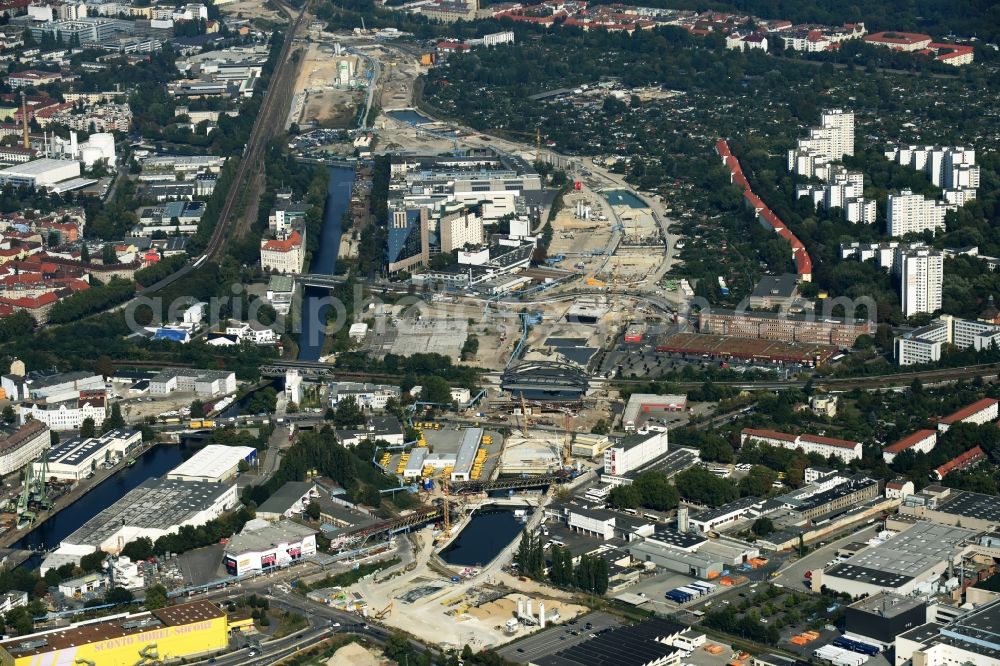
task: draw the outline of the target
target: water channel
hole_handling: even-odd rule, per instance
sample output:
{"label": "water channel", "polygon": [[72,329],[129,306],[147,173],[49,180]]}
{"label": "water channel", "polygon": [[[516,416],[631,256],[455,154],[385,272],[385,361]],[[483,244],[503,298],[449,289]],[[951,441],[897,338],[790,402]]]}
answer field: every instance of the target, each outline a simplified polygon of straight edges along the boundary
{"label": "water channel", "polygon": [[514,509],[485,509],[476,512],[461,533],[441,552],[442,559],[449,564],[461,566],[484,566],[490,562],[514,540],[524,527],[524,522],[516,517]]}
{"label": "water channel", "polygon": [[[342,218],[348,207],[354,178],[354,169],[346,167],[328,167],[330,178],[328,186],[321,237],[309,268],[311,274],[334,275],[338,255],[342,231]],[[321,356],[324,338],[322,332],[328,306],[320,302],[329,295],[329,290],[317,287],[306,287],[302,304],[301,329],[299,340],[299,360],[316,361]]]}
{"label": "water channel", "polygon": [[127,493],[149,478],[161,477],[192,455],[201,444],[182,440],[181,444],[159,444],[137,458],[133,465],[125,467],[41,524],[14,544],[13,548],[26,549],[51,549],[57,547],[62,540],[101,511],[110,506]]}
{"label": "water channel", "polygon": [[411,109],[405,109],[403,110],[394,110],[386,112],[387,115],[395,119],[415,126],[420,125],[432,124],[434,121],[415,110]]}

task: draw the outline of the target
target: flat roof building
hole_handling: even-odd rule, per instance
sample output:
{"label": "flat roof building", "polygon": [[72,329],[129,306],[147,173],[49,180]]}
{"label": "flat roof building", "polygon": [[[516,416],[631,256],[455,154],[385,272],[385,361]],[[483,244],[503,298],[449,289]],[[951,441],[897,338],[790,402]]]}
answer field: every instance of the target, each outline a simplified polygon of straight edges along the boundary
{"label": "flat roof building", "polygon": [[240,446],[231,446],[211,444],[204,447],[183,463],[167,473],[167,478],[189,481],[201,481],[210,482],[229,481],[237,475],[239,467],[239,463],[245,461],[250,463],[257,459],[257,451],[254,447]]}
{"label": "flat roof building", "polygon": [[223,559],[223,563],[229,575],[242,575],[249,572],[264,571],[275,568],[288,566],[303,558],[316,554],[316,530],[290,520],[285,520],[274,523],[256,519],[247,523],[239,534],[232,537],[226,547]]}
{"label": "flat roof building", "polygon": [[818,589],[824,585],[831,590],[857,596],[887,592],[906,596],[920,589],[927,588],[961,558],[961,546],[980,534],[977,530],[942,525],[926,521],[921,521],[876,546],[866,549],[826,571],[819,571],[813,574],[813,585]]}
{"label": "flat roof building", "polygon": [[128,543],[144,536],[154,541],[161,536],[175,533],[184,525],[200,526],[234,508],[238,504],[237,486],[217,483],[193,482],[162,478],[153,478],[145,481],[85,523],[62,541],[59,548],[48,556],[42,564],[42,572],[58,567],[68,562],[78,562],[82,556],[101,550],[116,555]]}
{"label": "flat roof building", "polygon": [[10,427],[0,430],[0,476],[5,476],[17,472],[39,456],[44,449],[50,445],[50,436],[48,426],[40,421],[31,420],[18,427]]}
{"label": "flat roof building", "polygon": [[[65,480],[78,481],[86,477],[104,463],[120,460],[142,445],[142,432],[125,429],[115,429],[97,438],[74,437],[59,443],[48,451],[44,467],[44,473],[49,477]],[[43,474],[43,464],[36,461],[33,465],[33,471],[37,474]]]}
{"label": "flat roof building", "polygon": [[456,461],[451,476],[451,481],[465,481],[470,480],[471,471],[475,460],[476,453],[483,436],[484,430],[481,428],[470,428],[465,430],[462,442],[456,456]]}
{"label": "flat roof building", "polygon": [[963,613],[945,624],[928,623],[899,635],[895,642],[896,664],[911,663],[926,666],[950,666],[956,664],[974,664],[978,666],[1000,666],[1000,600],[996,600]]}
{"label": "flat roof building", "polygon": [[900,514],[907,515],[945,525],[952,525],[987,531],[1000,528],[1000,499],[994,496],[969,491],[952,489],[937,485],[926,486],[920,493],[907,496],[900,507]]}
{"label": "flat roof building", "polygon": [[847,638],[857,637],[878,643],[884,648],[893,644],[896,636],[925,623],[927,605],[922,599],[881,592],[852,603],[846,608],[845,625]]}
{"label": "flat roof building", "polygon": [[636,393],[631,395],[625,407],[622,418],[622,425],[626,432],[634,432],[642,419],[641,415],[653,413],[676,412],[682,412],[686,409],[687,395],[665,395]]}
{"label": "flat roof building", "polygon": [[618,476],[643,466],[666,454],[668,450],[668,432],[654,432],[656,433],[630,435],[604,451],[604,473],[611,475]]}

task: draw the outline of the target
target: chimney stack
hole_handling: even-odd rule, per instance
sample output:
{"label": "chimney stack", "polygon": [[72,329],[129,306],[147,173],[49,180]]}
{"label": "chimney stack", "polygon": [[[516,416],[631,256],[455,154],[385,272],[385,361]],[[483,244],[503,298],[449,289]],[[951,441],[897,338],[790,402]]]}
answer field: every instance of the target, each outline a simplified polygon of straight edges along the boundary
{"label": "chimney stack", "polygon": [[29,130],[27,109],[26,102],[26,96],[23,90],[21,93],[22,111],[23,141],[23,146],[26,150],[30,148]]}

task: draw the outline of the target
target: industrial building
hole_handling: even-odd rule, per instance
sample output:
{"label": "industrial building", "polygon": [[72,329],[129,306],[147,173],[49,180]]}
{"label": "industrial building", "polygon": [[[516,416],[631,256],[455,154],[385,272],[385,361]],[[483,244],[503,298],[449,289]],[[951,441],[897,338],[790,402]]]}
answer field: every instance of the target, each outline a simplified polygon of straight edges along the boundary
{"label": "industrial building", "polygon": [[5,476],[18,471],[37,458],[50,443],[49,429],[45,424],[38,421],[29,421],[23,425],[3,428],[0,432],[0,476]]}
{"label": "industrial building", "polygon": [[531,475],[540,475],[554,472],[562,466],[560,452],[564,447],[563,436],[538,434],[530,437],[512,437],[508,438],[500,459],[501,474],[518,475],[524,474]]}
{"label": "industrial building", "polygon": [[450,481],[468,481],[471,477],[471,473],[476,454],[485,431],[481,428],[467,428],[464,433],[462,441],[459,448],[451,475]]}
{"label": "industrial building", "polygon": [[962,546],[976,538],[980,531],[957,527],[947,526],[925,521],[920,521],[907,529],[891,537],[881,544],[866,549],[826,571],[818,570],[813,572],[812,584],[817,590],[825,585],[828,589],[855,597],[887,592],[905,596],[920,590],[930,590],[932,584],[961,558]]}
{"label": "industrial building", "polygon": [[673,645],[688,628],[684,625],[665,618],[653,618],[631,625],[617,628],[554,653],[532,660],[538,666],[593,666],[603,664],[613,664],[617,666],[666,666],[680,663],[684,650]]}
{"label": "industrial building", "polygon": [[687,395],[669,395],[641,394],[637,393],[630,396],[623,413],[622,420],[622,425],[626,432],[633,432],[652,414],[685,412],[687,400]]}
{"label": "industrial building", "polygon": [[75,183],[77,187],[82,186],[91,181],[80,179],[81,169],[80,163],[75,160],[58,160],[46,158],[42,158],[0,169],[0,184],[36,188],[47,188],[60,192],[76,188],[69,186]]}
{"label": "industrial building", "polygon": [[321,495],[315,483],[307,482],[287,482],[258,507],[256,513],[257,518],[272,521],[278,521],[284,518],[289,518],[304,511],[310,502]]}
{"label": "industrial building", "polygon": [[973,664],[977,666],[1000,666],[1000,600],[995,600],[960,614],[943,624],[931,622],[902,633],[895,640],[895,665],[912,664],[923,666],[950,666],[958,664]]}
{"label": "industrial building", "polygon": [[223,563],[229,575],[242,575],[249,572],[262,572],[273,568],[287,566],[303,558],[316,554],[316,530],[289,520],[284,520],[273,523],[260,519],[254,519],[246,524],[241,532],[231,538],[224,552]]}
{"label": "industrial building", "polygon": [[847,606],[845,618],[845,635],[849,638],[859,637],[865,641],[878,643],[884,648],[892,645],[898,635],[925,623],[927,615],[926,603],[920,599],[882,592],[860,600]]}
{"label": "industrial building", "polygon": [[128,429],[115,429],[96,438],[74,437],[61,442],[50,449],[46,455],[44,463],[38,462],[33,463],[33,470],[36,474],[63,480],[78,481],[86,477],[96,470],[103,463],[121,460],[139,448],[142,442],[141,432]]}
{"label": "industrial building", "polygon": [[184,525],[200,526],[234,508],[238,503],[237,486],[217,483],[193,482],[162,478],[152,478],[145,481],[85,523],[61,542],[59,548],[47,556],[41,566],[41,572],[70,563],[78,563],[83,556],[101,550],[114,554],[119,553],[124,545],[141,537],[146,537],[154,541],[161,536],[175,533]]}
{"label": "industrial building", "polygon": [[169,369],[156,375],[150,379],[149,392],[150,396],[166,396],[175,391],[193,392],[200,397],[214,397],[234,393],[237,388],[235,373],[230,371],[218,371],[191,369]]}
{"label": "industrial building", "polygon": [[638,434],[628,436],[616,444],[604,451],[604,473],[611,475],[623,475],[632,470],[637,469],[666,454],[668,450],[668,434],[664,432],[657,432],[644,435]]}
{"label": "industrial building", "polygon": [[925,487],[921,492],[907,496],[900,507],[900,514],[947,525],[959,526],[986,531],[1000,529],[1000,502],[997,497],[969,491],[953,489],[934,484]]}
{"label": "industrial building", "polygon": [[85,620],[60,627],[0,641],[0,662],[6,666],[33,666],[37,664],[100,664],[104,666],[123,666],[147,662],[158,655],[169,655],[171,660],[215,653],[228,649],[229,628],[227,615],[220,607],[210,601],[194,601],[151,611]]}
{"label": "industrial building", "polygon": [[237,475],[240,462],[253,463],[257,456],[257,451],[254,447],[220,445],[210,444],[201,449],[185,462],[172,470],[165,476],[169,479],[174,479],[186,481],[218,482],[231,480]]}

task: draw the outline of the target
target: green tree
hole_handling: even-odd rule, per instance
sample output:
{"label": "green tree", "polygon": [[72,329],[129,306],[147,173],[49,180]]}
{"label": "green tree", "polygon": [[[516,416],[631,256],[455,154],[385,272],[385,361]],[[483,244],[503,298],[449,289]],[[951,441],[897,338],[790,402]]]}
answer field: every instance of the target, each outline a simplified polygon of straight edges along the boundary
{"label": "green tree", "polygon": [[91,438],[96,436],[96,429],[94,419],[90,417],[88,417],[83,420],[80,430],[80,436],[86,438]]}
{"label": "green tree", "polygon": [[195,419],[204,418],[206,415],[204,402],[199,399],[196,399],[191,402],[190,407],[190,417]]}
{"label": "green tree", "polygon": [[344,429],[360,427],[364,424],[364,413],[353,396],[338,401],[332,422],[339,429]]}
{"label": "green tree", "polygon": [[452,400],[451,395],[451,389],[447,381],[438,376],[433,375],[426,378],[422,387],[421,400],[428,402],[439,404],[451,404]]}
{"label": "green tree", "polygon": [[125,604],[130,603],[134,600],[134,596],[131,591],[121,587],[114,587],[105,594],[105,602],[113,604]]}
{"label": "green tree", "polygon": [[757,536],[766,536],[774,532],[775,528],[772,520],[765,516],[763,516],[756,519],[751,528],[751,531]]}
{"label": "green tree", "polygon": [[117,402],[112,403],[112,404],[109,416],[105,419],[102,425],[102,432],[108,432],[115,429],[123,428],[126,424],[123,416],[121,412],[120,404]]}
{"label": "green tree", "polygon": [[7,404],[9,405],[5,405],[0,416],[5,423],[9,424],[13,424],[17,420],[17,416],[11,404]]}
{"label": "green tree", "polygon": [[168,603],[168,594],[166,588],[161,584],[156,584],[146,590],[144,604],[147,610],[155,610],[165,607]]}
{"label": "green tree", "polygon": [[319,520],[321,512],[321,508],[318,502],[313,501],[308,504],[306,508],[306,514],[310,519],[314,521]]}

